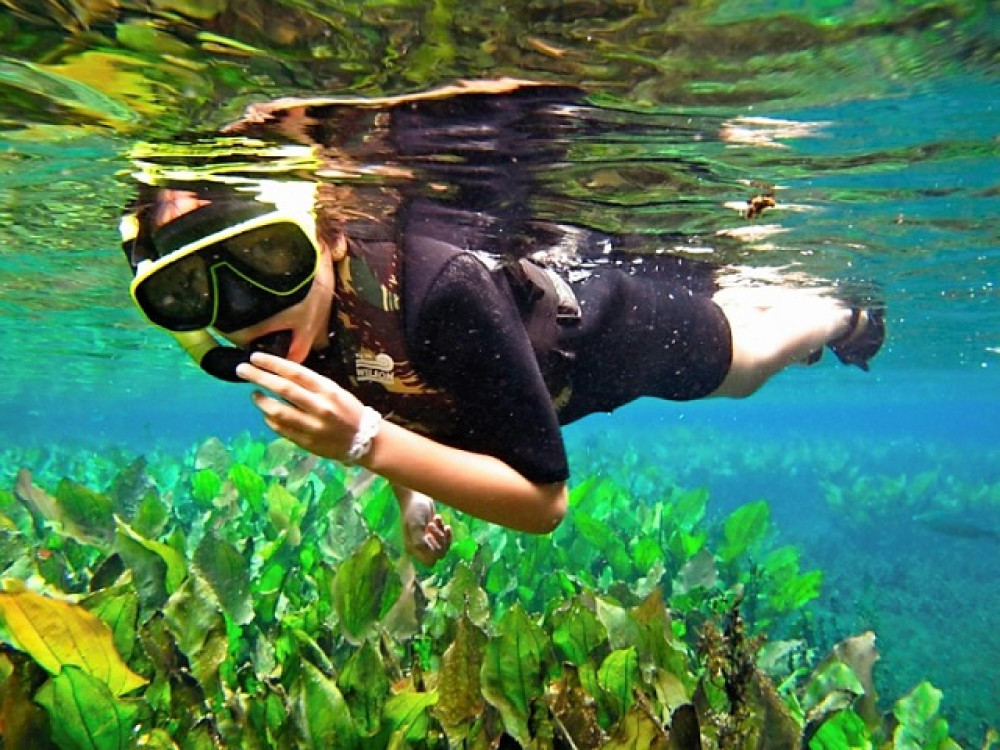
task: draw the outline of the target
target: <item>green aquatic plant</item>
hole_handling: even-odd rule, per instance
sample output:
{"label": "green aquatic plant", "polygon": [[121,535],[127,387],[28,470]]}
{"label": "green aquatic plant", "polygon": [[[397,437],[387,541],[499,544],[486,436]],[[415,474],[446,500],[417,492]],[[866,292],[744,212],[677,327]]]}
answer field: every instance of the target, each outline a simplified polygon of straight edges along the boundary
{"label": "green aquatic plant", "polygon": [[613,480],[590,476],[572,488],[568,521],[550,536],[522,535],[450,513],[456,536],[452,554],[433,568],[414,568],[397,539],[398,510],[386,483],[302,453],[283,440],[266,444],[243,437],[228,445],[208,440],[178,463],[166,456],[122,457],[118,472],[92,488],[61,480],[52,495],[22,471],[10,495],[2,497],[3,584],[0,599],[0,730],[6,747],[26,739],[68,748],[201,747],[491,747],[506,742],[534,748],[734,747],[864,747],[890,740],[904,748],[926,740],[947,748],[948,724],[937,714],[941,693],[922,686],[897,704],[892,735],[879,711],[871,680],[872,652],[848,641],[817,667],[800,663],[770,677],[762,667],[763,624],[796,629],[795,613],[816,595],[819,571],[801,572],[797,549],[771,546],[769,507],[761,501],[738,508],[717,524],[706,521],[707,491],[659,486],[657,498],[636,502]]}

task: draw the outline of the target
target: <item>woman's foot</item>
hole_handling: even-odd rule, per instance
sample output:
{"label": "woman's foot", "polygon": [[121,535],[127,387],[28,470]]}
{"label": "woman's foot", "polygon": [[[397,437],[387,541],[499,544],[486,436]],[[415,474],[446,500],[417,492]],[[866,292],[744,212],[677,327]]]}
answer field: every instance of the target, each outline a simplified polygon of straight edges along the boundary
{"label": "woman's foot", "polygon": [[866,309],[852,308],[848,332],[826,344],[842,363],[856,366],[865,371],[869,370],[869,361],[881,348],[885,339],[885,312],[883,308]]}
{"label": "woman's foot", "polygon": [[445,556],[452,542],[452,534],[451,527],[445,524],[441,516],[436,513],[433,501],[425,495],[413,491],[407,499],[405,507],[401,506],[404,544],[407,553],[428,566],[432,565]]}

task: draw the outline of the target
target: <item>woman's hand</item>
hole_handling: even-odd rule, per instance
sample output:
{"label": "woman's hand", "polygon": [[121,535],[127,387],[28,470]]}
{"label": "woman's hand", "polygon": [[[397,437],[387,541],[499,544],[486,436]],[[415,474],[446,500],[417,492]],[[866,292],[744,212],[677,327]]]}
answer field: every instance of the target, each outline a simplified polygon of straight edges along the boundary
{"label": "woman's hand", "polygon": [[[462,512],[468,513],[489,522],[532,533],[550,533],[565,515],[568,500],[565,482],[534,483],[496,457],[446,445],[385,420],[368,453],[357,463],[398,485],[412,489]],[[238,376],[274,394],[255,393],[253,398],[270,428],[311,453],[343,462],[356,435],[364,406],[357,398],[331,380],[289,360],[258,352],[252,355],[250,363],[237,366]],[[445,549],[451,538],[432,514],[424,528],[434,542]]]}
{"label": "woman's hand", "polygon": [[306,450],[317,455],[342,461],[346,457],[357,429],[364,406],[356,397],[331,380],[299,364],[277,356],[258,352],[251,355],[250,363],[237,366],[237,374],[245,380],[273,393],[277,398],[258,391],[253,394],[254,403],[262,411],[266,423],[272,430]]}
{"label": "woman's hand", "polygon": [[404,544],[407,553],[427,565],[432,565],[445,556],[452,543],[452,530],[435,510],[434,502],[431,498],[421,493],[394,484],[393,488],[400,506]]}

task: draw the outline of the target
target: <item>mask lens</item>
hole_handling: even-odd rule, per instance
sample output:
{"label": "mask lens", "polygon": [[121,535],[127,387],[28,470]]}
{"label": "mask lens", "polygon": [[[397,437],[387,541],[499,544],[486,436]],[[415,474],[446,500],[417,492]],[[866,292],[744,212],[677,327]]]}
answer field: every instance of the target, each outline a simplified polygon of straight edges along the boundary
{"label": "mask lens", "polygon": [[136,299],[151,321],[170,330],[187,331],[214,326],[224,331],[233,331],[267,318],[304,298],[315,273],[319,255],[315,245],[298,225],[287,221],[258,227],[208,245],[184,256],[182,247],[177,250],[182,256],[153,273],[136,288]]}
{"label": "mask lens", "polygon": [[151,321],[170,330],[181,331],[194,330],[208,326],[212,318],[214,304],[210,278],[205,260],[197,254],[182,258],[153,274],[141,284],[136,291],[137,300]]}
{"label": "mask lens", "polygon": [[299,227],[289,223],[281,223],[258,228],[221,242],[220,256],[236,270],[261,287],[277,294],[287,294],[297,289],[314,275],[318,256],[316,249]]}

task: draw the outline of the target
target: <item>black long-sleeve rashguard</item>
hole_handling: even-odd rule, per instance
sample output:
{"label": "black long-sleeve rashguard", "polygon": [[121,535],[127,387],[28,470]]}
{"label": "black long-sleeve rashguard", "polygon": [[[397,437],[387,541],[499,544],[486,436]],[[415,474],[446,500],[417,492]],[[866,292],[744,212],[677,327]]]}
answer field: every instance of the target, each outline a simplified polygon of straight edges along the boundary
{"label": "black long-sleeve rashguard", "polygon": [[[712,300],[712,266],[679,258],[659,258],[596,269],[573,285],[583,311],[580,322],[561,328],[559,347],[569,359],[570,400],[557,413],[505,276],[491,271],[472,253],[459,253],[443,264],[434,278],[417,280],[408,288],[404,277],[404,311],[408,346],[414,365],[429,384],[447,391],[458,401],[458,424],[441,442],[499,458],[533,482],[563,482],[569,475],[560,426],[595,412],[610,411],[643,395],[684,401],[708,395],[722,383],[731,362],[731,335],[725,316]],[[426,263],[428,250],[418,241],[409,241],[406,263]]]}

